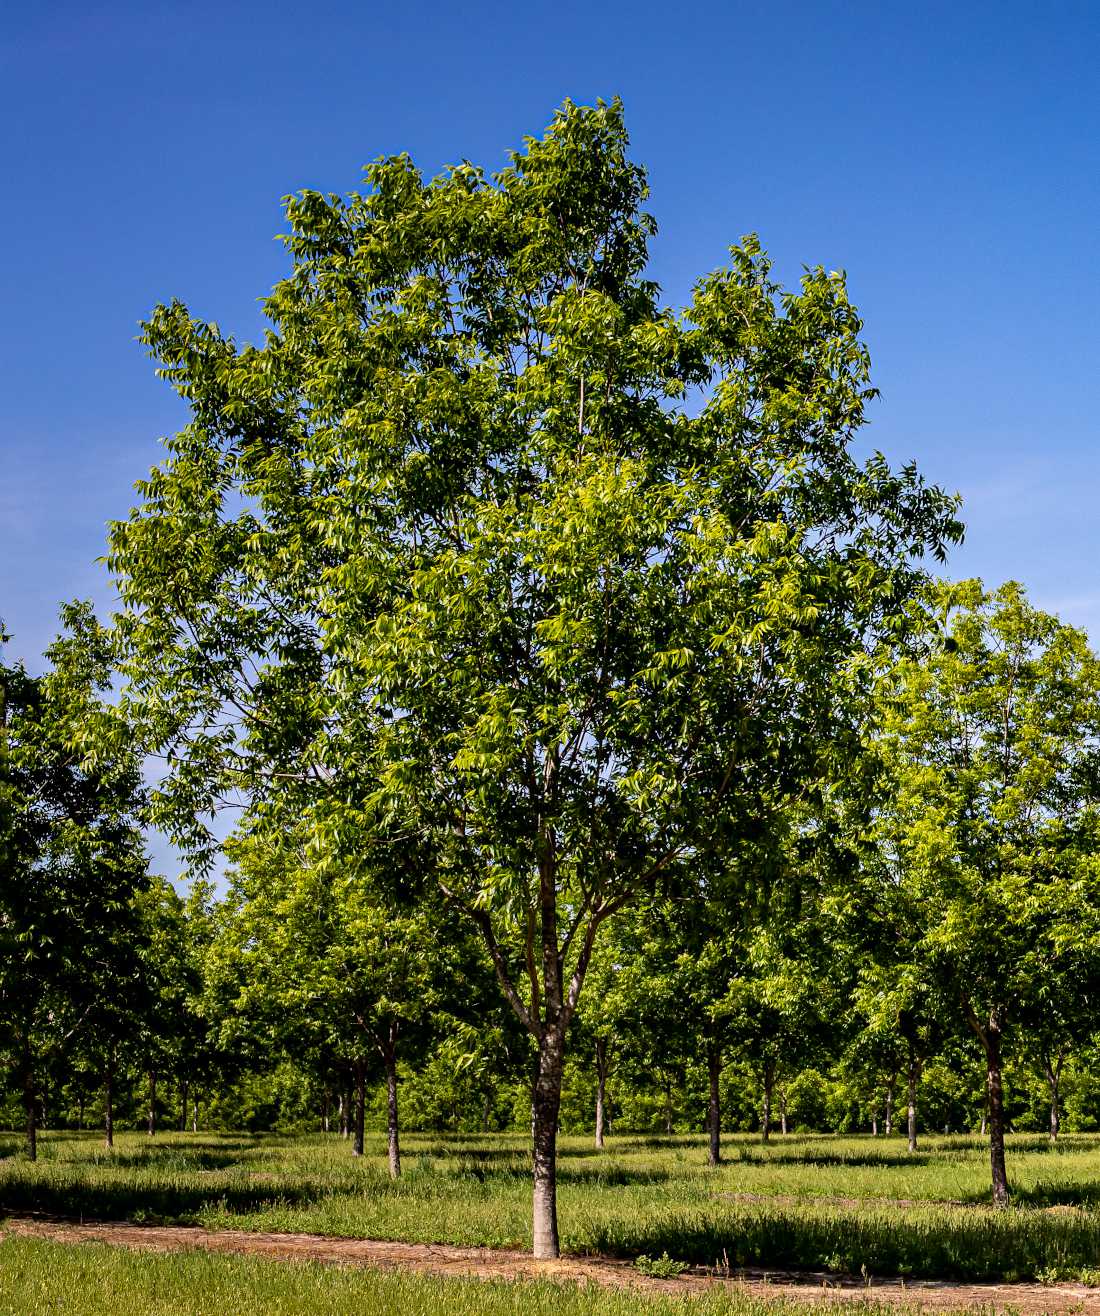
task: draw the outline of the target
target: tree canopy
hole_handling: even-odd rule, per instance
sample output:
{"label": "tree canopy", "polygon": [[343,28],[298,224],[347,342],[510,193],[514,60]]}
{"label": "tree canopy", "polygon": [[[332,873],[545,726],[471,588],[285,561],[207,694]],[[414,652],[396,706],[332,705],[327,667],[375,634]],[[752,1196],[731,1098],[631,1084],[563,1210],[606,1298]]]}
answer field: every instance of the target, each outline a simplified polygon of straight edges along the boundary
{"label": "tree canopy", "polygon": [[369,165],[364,191],[343,197],[306,192],[287,199],[289,272],[264,303],[271,326],[262,345],[238,345],[178,302],[156,309],[143,337],[193,416],[141,490],[143,503],[111,532],[109,560],[124,605],[114,627],[126,681],[121,716],[169,766],[155,803],[176,836],[197,842],[196,822],[228,797],[254,808],[298,796],[321,852],[345,866],[365,843],[415,858],[482,933],[508,1002],[539,1045],[535,1098],[535,1252],[556,1255],[554,1146],[565,1042],[599,926],[641,893],[732,853],[765,813],[806,794],[853,746],[845,710],[875,645],[904,627],[925,556],[939,558],[959,533],[953,498],[877,455],[859,462],[851,449],[870,398],[869,361],[843,275],[812,267],[795,291],[780,288],[755,237],[731,249],[730,265],[700,278],[684,311],[666,307],[649,275],[645,172],[631,160],[620,104],[561,108],[543,137],[529,140],[496,175],[466,162],[426,181],[406,155]]}

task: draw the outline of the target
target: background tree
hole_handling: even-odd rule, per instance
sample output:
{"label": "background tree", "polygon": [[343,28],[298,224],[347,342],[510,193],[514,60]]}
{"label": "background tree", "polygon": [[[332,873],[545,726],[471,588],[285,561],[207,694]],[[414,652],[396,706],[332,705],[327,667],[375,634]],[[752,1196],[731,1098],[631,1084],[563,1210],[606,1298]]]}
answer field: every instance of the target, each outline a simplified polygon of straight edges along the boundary
{"label": "background tree", "polygon": [[1100,805],[1097,747],[1100,730],[1100,666],[1082,633],[1030,607],[1020,586],[1011,582],[990,593],[976,580],[936,590],[942,639],[922,658],[907,658],[895,665],[887,688],[882,750],[895,784],[879,821],[892,883],[903,891],[920,918],[913,941],[929,978],[948,991],[985,1049],[993,1200],[1000,1206],[1009,1200],[1004,1148],[1003,1052],[1006,1028],[1051,1001],[1053,983],[1095,955],[1100,939],[1100,871],[1096,858]]}
{"label": "background tree", "polygon": [[448,943],[440,901],[418,900],[403,908],[358,873],[340,881],[310,860],[308,849],[294,833],[258,830],[236,839],[229,849],[235,864],[230,894],[229,952],[242,960],[243,989],[237,1004],[247,1014],[259,1011],[285,1035],[288,1029],[348,1058],[354,1078],[356,1101],[354,1154],[363,1155],[365,1087],[372,1060],[381,1066],[386,1085],[389,1168],[394,1179],[401,1173],[398,1098],[398,1058],[401,1051],[421,1046],[453,980],[454,946]]}
{"label": "background tree", "polygon": [[[106,1008],[115,983],[128,976],[137,954],[133,944],[135,895],[148,881],[139,822],[141,783],[133,755],[126,750],[96,768],[84,769],[72,747],[76,726],[89,716],[108,678],[101,648],[85,643],[79,609],[68,617],[72,629],[47,654],[55,669],[49,678],[32,679],[21,667],[0,667],[0,1001],[6,1047],[20,1071],[29,1157],[36,1158],[40,1080],[44,1067],[70,1044],[75,1034]],[[139,1004],[119,998],[118,1026],[136,1027]]]}

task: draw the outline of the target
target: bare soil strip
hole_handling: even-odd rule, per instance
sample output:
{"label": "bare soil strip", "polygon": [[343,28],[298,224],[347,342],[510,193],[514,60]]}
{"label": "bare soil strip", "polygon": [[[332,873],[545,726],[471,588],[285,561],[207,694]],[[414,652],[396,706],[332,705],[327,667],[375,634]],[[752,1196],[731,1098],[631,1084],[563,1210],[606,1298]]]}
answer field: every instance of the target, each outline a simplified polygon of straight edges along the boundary
{"label": "bare soil strip", "polygon": [[877,1302],[917,1311],[1008,1311],[1026,1313],[1100,1312],[1100,1292],[1078,1285],[988,1284],[872,1279],[870,1283],[818,1273],[749,1270],[728,1278],[701,1270],[691,1270],[674,1279],[660,1280],[642,1276],[630,1263],[604,1258],[566,1257],[554,1262],[540,1262],[518,1251],[351,1239],[302,1234],[218,1231],[186,1226],[147,1226],[119,1222],[77,1223],[29,1218],[9,1218],[2,1223],[4,1232],[68,1243],[97,1242],[139,1250],[165,1252],[197,1249],[301,1262],[308,1261],[446,1276],[515,1280],[540,1279],[685,1295],[728,1285],[758,1297],[782,1298],[806,1305]]}

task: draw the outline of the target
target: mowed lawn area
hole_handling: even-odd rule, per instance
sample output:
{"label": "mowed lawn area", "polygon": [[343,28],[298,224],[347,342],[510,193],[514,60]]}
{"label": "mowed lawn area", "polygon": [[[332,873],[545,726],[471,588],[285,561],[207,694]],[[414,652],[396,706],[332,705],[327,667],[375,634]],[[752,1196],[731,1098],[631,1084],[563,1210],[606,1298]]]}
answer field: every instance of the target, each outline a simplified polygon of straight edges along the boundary
{"label": "mowed lawn area", "polygon": [[[928,1137],[914,1156],[898,1138],[789,1136],[765,1145],[745,1135],[725,1138],[723,1167],[707,1169],[703,1137],[616,1137],[598,1154],[586,1138],[562,1138],[559,1185],[563,1248],[576,1255],[660,1256],[724,1271],[745,1267],[784,1267],[841,1273],[984,1280],[1100,1278],[1100,1135],[1066,1135],[1052,1148],[1042,1136],[1014,1136],[1008,1150],[1015,1205],[1001,1212],[988,1207],[988,1150],[978,1137]],[[7,1217],[39,1213],[71,1219],[199,1224],[208,1228],[306,1233],[400,1241],[529,1248],[530,1182],[526,1141],[521,1134],[456,1137],[422,1134],[405,1137],[403,1178],[389,1180],[381,1135],[370,1137],[367,1157],[357,1162],[338,1136],[121,1134],[112,1153],[94,1136],[52,1132],[44,1138],[36,1165],[25,1161],[12,1134],[0,1160],[0,1209]]]}

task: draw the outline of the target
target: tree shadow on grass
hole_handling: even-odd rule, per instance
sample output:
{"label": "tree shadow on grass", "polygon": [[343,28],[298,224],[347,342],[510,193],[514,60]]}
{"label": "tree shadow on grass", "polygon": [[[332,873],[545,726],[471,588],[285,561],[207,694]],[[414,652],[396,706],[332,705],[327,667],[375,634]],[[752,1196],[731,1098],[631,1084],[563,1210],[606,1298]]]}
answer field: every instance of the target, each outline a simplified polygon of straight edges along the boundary
{"label": "tree shadow on grass", "polygon": [[837,1167],[900,1168],[929,1164],[936,1159],[935,1154],[927,1151],[908,1152],[900,1149],[897,1153],[871,1151],[855,1152],[787,1149],[770,1147],[766,1150],[762,1148],[751,1149],[734,1146],[723,1150],[724,1159],[732,1163],[770,1165],[802,1165],[814,1167]]}
{"label": "tree shadow on grass", "polygon": [[92,1181],[81,1178],[69,1181],[22,1178],[0,1184],[0,1211],[10,1214],[35,1214],[67,1219],[158,1221],[176,1223],[198,1223],[203,1212],[213,1209],[234,1213],[254,1212],[275,1206],[292,1207],[309,1205],[332,1195],[328,1186],[317,1183],[218,1183],[207,1186],[186,1183],[138,1184]]}
{"label": "tree shadow on grass", "polygon": [[[528,1162],[512,1159],[511,1163],[499,1163],[489,1159],[471,1159],[454,1157],[439,1167],[428,1165],[422,1170],[418,1167],[415,1173],[438,1181],[513,1184],[529,1186],[531,1171]],[[633,1168],[612,1162],[594,1161],[588,1164],[559,1163],[557,1177],[560,1184],[616,1187],[654,1183],[668,1183],[674,1174],[666,1168]]]}
{"label": "tree shadow on grass", "polygon": [[675,1258],[724,1270],[756,1266],[842,1273],[889,1275],[965,1280],[1017,1280],[1033,1278],[1053,1268],[1092,1269],[1100,1262],[1100,1228],[1088,1216],[1020,1211],[972,1211],[931,1207],[919,1214],[886,1209],[806,1210],[762,1204],[728,1213],[671,1212],[661,1217],[626,1216],[589,1222],[582,1249],[624,1257],[667,1253]]}
{"label": "tree shadow on grass", "polygon": [[[1092,1181],[1050,1184],[1041,1181],[1029,1186],[1010,1185],[1011,1199],[1017,1205],[1048,1209],[1063,1207],[1095,1208],[1100,1205],[1100,1182]],[[984,1192],[966,1195],[964,1201],[976,1204],[989,1204],[991,1192],[987,1188]]]}
{"label": "tree shadow on grass", "polygon": [[108,1152],[100,1151],[86,1161],[67,1161],[68,1165],[78,1168],[85,1166],[100,1168],[117,1168],[121,1170],[163,1170],[176,1173],[220,1171],[243,1166],[242,1153],[231,1149],[204,1147],[182,1148],[178,1144],[134,1149],[123,1148]]}

